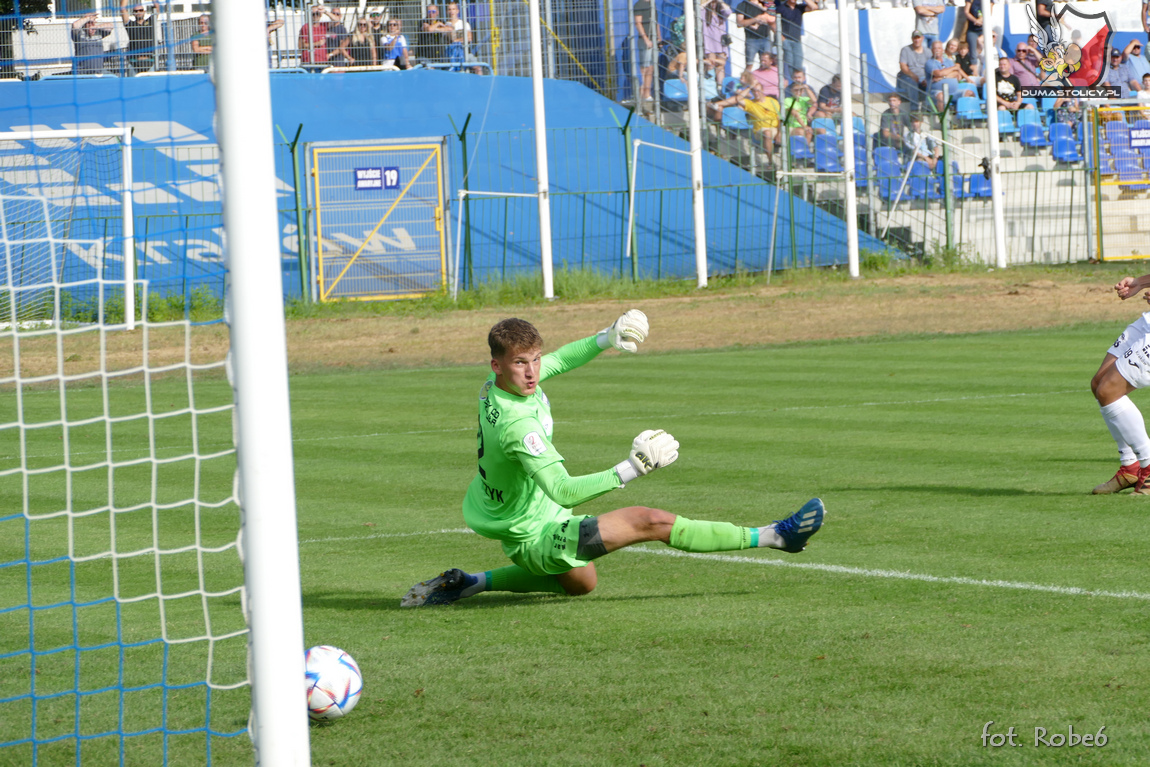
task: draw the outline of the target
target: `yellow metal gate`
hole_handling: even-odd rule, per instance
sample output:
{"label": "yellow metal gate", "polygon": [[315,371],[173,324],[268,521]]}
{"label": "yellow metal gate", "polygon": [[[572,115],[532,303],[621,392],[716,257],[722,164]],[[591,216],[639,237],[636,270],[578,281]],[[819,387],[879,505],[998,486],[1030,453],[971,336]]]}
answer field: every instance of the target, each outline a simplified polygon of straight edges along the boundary
{"label": "yellow metal gate", "polygon": [[445,225],[443,139],[409,140],[399,143],[314,144],[309,147],[315,221],[316,289],[319,300],[375,300],[413,297],[442,289],[446,281],[447,229]]}

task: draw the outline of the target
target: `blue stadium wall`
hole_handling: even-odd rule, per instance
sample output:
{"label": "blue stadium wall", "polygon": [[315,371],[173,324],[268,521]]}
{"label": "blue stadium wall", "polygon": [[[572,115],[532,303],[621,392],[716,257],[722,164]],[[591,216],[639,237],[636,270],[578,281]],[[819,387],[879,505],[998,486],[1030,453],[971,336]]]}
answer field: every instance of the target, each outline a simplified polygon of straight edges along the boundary
{"label": "blue stadium wall", "polygon": [[[202,285],[216,291],[221,283],[219,197],[213,183],[216,168],[169,149],[214,144],[214,92],[206,75],[191,75],[139,78],[57,79],[0,85],[0,130],[133,125],[139,150],[135,164],[137,236],[141,241],[140,272],[159,293],[186,292]],[[275,74],[271,79],[277,143],[293,136],[302,124],[301,143],[449,136],[449,198],[462,186],[464,170],[457,131],[468,118],[469,189],[532,193],[535,183],[530,80],[511,77],[488,77],[433,71],[341,75]],[[622,251],[627,208],[626,149],[621,127],[628,111],[577,82],[546,81],[555,263],[627,273],[631,268]],[[637,248],[640,275],[689,278],[695,271],[687,157],[644,148],[637,167]],[[704,156],[710,273],[766,269],[775,188],[724,161]],[[538,267],[538,231],[533,198],[472,203],[472,258],[462,277],[465,283]],[[798,253],[813,253],[817,265],[846,262],[845,228],[840,220],[784,192],[777,229],[775,269],[789,266],[792,231]],[[285,293],[296,296],[300,289],[296,248],[293,173],[287,151],[277,153]],[[685,142],[637,117],[632,120],[633,138],[685,150]],[[102,265],[106,277],[116,278],[123,261],[110,240]],[[0,194],[20,192],[0,173]],[[883,248],[877,240],[861,235],[861,248]]]}

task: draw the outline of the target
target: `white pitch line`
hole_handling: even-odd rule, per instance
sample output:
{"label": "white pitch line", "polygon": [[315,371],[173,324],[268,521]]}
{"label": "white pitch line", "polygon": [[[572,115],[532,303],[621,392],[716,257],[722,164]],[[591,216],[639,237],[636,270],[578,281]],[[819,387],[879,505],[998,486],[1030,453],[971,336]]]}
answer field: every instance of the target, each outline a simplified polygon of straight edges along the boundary
{"label": "white pitch line", "polygon": [[1111,591],[1011,581],[978,579],[958,576],[937,576],[900,571],[873,569],[827,564],[794,562],[771,559],[731,555],[687,552],[673,549],[628,548],[620,550],[629,553],[658,555],[743,564],[765,565],[875,578],[879,578],[1030,591],[1072,596],[1091,596],[1150,601],[1150,593],[1131,591]]}
{"label": "white pitch line", "polygon": [[[809,570],[834,574],[898,580],[1018,590],[1073,596],[1089,596],[1150,601],[1150,593],[1131,591],[1110,591],[1012,581],[977,579],[959,576],[937,576],[902,571],[862,568],[829,564],[799,562],[724,554],[686,552],[668,548],[629,547],[618,551],[626,553],[669,556],[727,563],[760,565]],[[400,533],[384,533],[361,536],[336,537],[300,540],[301,545],[306,544],[430,536],[445,534],[474,534],[469,528],[454,528],[431,531]]]}

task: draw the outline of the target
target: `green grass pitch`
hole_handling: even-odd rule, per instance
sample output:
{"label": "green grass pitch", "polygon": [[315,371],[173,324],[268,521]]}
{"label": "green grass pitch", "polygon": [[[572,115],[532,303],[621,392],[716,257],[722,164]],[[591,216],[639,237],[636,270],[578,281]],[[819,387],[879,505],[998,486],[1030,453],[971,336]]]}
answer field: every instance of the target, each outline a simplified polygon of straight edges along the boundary
{"label": "green grass pitch", "polygon": [[[462,531],[460,500],[474,470],[476,395],[486,372],[480,367],[298,375],[291,379],[306,644],[336,644],[354,655],[365,675],[365,691],[356,709],[341,721],[310,729],[315,765],[1042,765],[1059,764],[1142,765],[1150,761],[1148,612],[1150,585],[1145,576],[1150,499],[1088,494],[1116,469],[1116,451],[1087,385],[1118,327],[1096,325],[1049,331],[904,338],[671,354],[610,355],[543,385],[554,406],[555,441],[572,475],[601,470],[623,458],[634,435],[646,428],[666,428],[682,442],[677,464],[579,508],[597,514],[625,505],[652,505],[695,518],[761,525],[787,515],[816,494],[828,505],[827,522],[802,555],[758,551],[696,556],[651,543],[598,560],[599,587],[586,597],[485,594],[446,608],[399,609],[399,598],[411,584],[455,565],[475,572],[505,564],[497,543]],[[1055,745],[1071,733],[1105,735],[1105,745]],[[246,750],[220,747],[216,764],[250,764]],[[990,736],[1015,731],[1015,745],[983,746],[984,726]]]}

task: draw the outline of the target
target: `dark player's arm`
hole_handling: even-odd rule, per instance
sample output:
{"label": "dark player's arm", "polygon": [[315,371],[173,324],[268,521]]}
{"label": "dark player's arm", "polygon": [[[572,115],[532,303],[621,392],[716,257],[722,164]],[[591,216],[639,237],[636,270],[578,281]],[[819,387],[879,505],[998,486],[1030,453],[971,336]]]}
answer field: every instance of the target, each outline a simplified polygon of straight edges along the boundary
{"label": "dark player's arm", "polygon": [[612,490],[619,488],[622,484],[614,468],[592,474],[575,477],[569,475],[562,462],[556,462],[541,469],[533,475],[533,479],[546,495],[562,507],[569,509],[603,495]]}
{"label": "dark player's arm", "polygon": [[1145,289],[1150,288],[1150,273],[1139,277],[1125,277],[1118,282],[1114,287],[1120,298],[1124,300],[1134,296]]}

